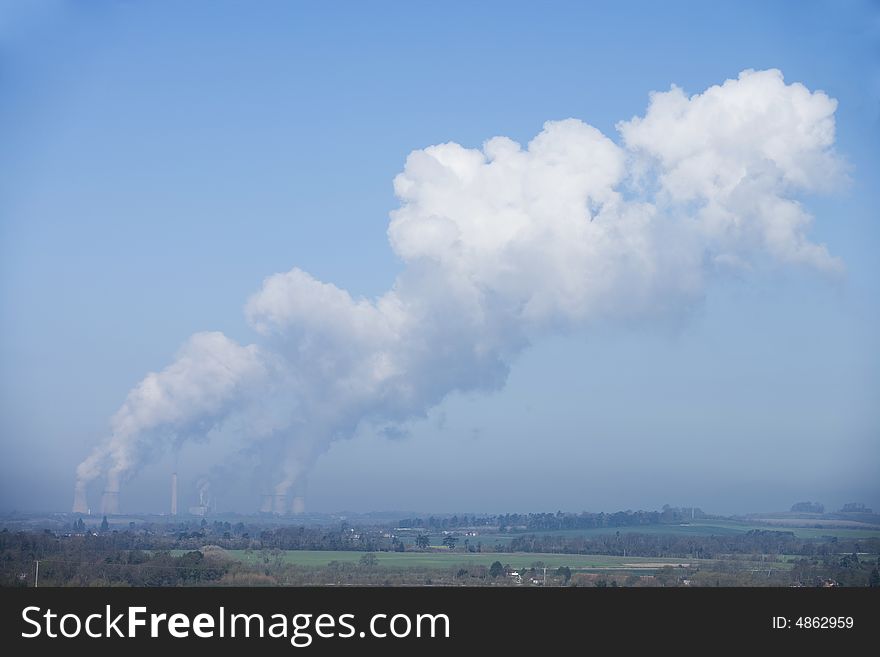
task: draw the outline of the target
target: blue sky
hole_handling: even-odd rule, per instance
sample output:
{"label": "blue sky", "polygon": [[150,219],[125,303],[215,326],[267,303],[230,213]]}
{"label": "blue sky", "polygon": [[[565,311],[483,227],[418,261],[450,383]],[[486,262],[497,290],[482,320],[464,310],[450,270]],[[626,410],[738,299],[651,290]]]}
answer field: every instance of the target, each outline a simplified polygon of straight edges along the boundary
{"label": "blue sky", "polygon": [[[595,327],[538,340],[514,360],[502,391],[453,393],[397,441],[367,430],[334,444],[317,462],[308,481],[309,508],[325,511],[405,508],[430,511],[605,510],[694,504],[718,512],[778,509],[813,498],[833,507],[856,499],[880,507],[880,344],[880,230],[877,223],[880,128],[880,18],[875,4],[858,2],[580,3],[261,3],[3,2],[0,7],[0,338],[0,509],[68,509],[76,465],[108,431],[108,421],[143,375],[164,368],[191,333],[215,329],[244,345],[255,339],[241,308],[266,277],[296,266],[357,296],[372,298],[386,292],[404,266],[387,243],[388,216],[399,204],[391,184],[411,151],[451,140],[472,149],[498,134],[526,144],[550,119],[579,118],[619,143],[615,124],[645,113],[649,93],[678,85],[692,95],[748,69],[778,68],[791,81],[838,99],[836,151],[847,161],[850,183],[827,194],[805,194],[799,199],[816,219],[809,235],[846,264],[843,279],[787,267],[715,283],[681,321]],[[164,455],[129,483],[129,507],[163,510],[170,456]],[[188,491],[207,455],[195,444],[180,453],[183,489]],[[226,507],[246,510],[255,503],[244,483],[226,496]]]}

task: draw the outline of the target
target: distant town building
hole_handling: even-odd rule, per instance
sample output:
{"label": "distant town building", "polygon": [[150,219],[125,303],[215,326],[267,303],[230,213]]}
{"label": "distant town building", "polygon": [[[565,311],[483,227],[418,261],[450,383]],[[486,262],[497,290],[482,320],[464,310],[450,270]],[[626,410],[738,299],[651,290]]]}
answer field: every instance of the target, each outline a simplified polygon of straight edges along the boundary
{"label": "distant town building", "polygon": [[791,512],[798,513],[813,513],[820,514],[824,513],[824,504],[809,502],[807,502],[798,502],[791,507]]}
{"label": "distant town building", "polygon": [[872,509],[867,508],[865,504],[852,502],[844,504],[840,511],[844,513],[873,513]]}

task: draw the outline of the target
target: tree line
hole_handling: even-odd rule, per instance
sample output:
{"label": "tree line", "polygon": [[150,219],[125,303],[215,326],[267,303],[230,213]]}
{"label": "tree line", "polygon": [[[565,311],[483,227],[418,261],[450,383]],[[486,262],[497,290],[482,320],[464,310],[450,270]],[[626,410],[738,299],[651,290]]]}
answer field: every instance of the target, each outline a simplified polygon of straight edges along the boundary
{"label": "tree line", "polygon": [[548,531],[657,525],[665,523],[679,523],[689,519],[706,518],[706,514],[697,508],[682,508],[665,505],[661,511],[620,511],[612,513],[598,512],[564,513],[560,511],[555,513],[531,513],[525,514],[513,513],[489,515],[455,515],[448,517],[414,517],[402,519],[397,525],[402,528],[441,530],[488,527],[496,528],[501,532],[510,530],[523,531]]}
{"label": "tree line", "polygon": [[845,553],[880,553],[880,538],[863,538],[859,539],[830,537],[826,539],[799,538],[791,531],[765,530],[756,529],[737,534],[699,536],[670,534],[650,534],[634,532],[619,532],[594,536],[567,536],[530,534],[517,536],[511,539],[506,548],[510,552],[532,552],[598,554],[653,557],[684,557],[710,559],[732,555],[777,555],[824,556]]}

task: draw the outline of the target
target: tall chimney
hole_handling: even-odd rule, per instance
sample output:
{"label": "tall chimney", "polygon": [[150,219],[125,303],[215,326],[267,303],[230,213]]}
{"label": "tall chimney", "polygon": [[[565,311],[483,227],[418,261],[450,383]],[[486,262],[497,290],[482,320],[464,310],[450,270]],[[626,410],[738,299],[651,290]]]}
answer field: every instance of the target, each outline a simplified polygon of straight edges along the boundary
{"label": "tall chimney", "polygon": [[176,517],[178,510],[178,483],[177,474],[175,471],[171,476],[171,515]]}

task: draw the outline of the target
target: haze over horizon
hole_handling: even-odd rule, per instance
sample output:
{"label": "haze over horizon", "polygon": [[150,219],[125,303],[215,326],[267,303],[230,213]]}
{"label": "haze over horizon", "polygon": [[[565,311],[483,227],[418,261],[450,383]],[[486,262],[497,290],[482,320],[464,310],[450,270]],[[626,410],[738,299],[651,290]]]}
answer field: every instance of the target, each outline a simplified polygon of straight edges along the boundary
{"label": "haze over horizon", "polygon": [[785,510],[798,501],[821,501],[830,512],[853,500],[880,508],[880,392],[877,192],[880,76],[872,62],[880,20],[868,3],[808,3],[796,14],[757,3],[620,7],[559,2],[545,8],[456,5],[456,9],[347,6],[344,12],[271,3],[254,12],[232,4],[149,5],[12,2],[3,13],[4,83],[12,100],[0,109],[7,150],[1,155],[0,422],[0,510],[69,510],[78,465],[77,501],[97,511],[103,489],[120,497],[120,511],[167,511],[170,472],[179,473],[182,510],[207,489],[220,511],[296,510],[294,498],[305,498],[310,512],[426,509],[435,512],[607,511],[693,505],[716,514]]}

